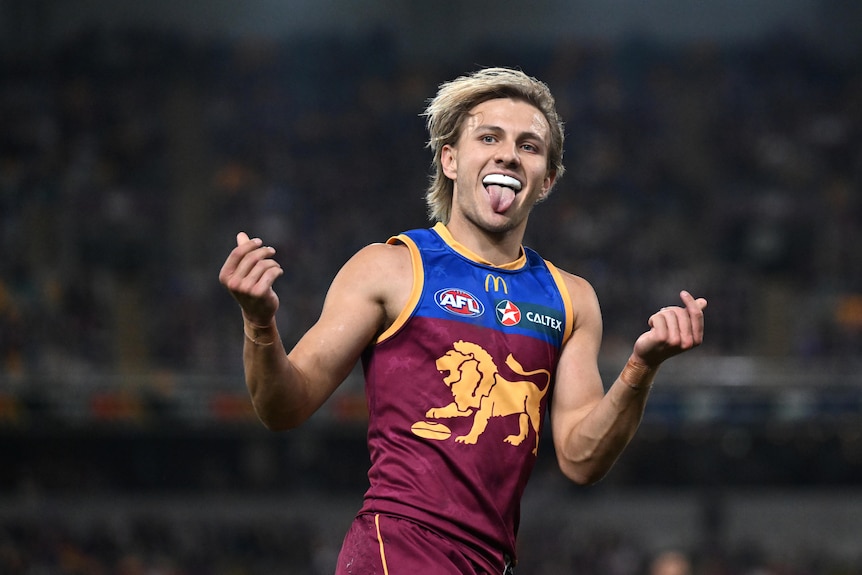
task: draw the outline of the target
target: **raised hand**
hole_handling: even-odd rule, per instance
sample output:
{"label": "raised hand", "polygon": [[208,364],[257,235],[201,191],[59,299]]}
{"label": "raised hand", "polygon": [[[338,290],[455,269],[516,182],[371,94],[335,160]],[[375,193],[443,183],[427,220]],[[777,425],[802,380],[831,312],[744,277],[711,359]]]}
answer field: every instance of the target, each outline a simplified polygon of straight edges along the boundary
{"label": "raised hand", "polygon": [[682,291],[680,295],[684,306],[671,306],[663,308],[649,318],[650,330],[641,335],[637,340],[634,347],[634,354],[643,364],[655,367],[667,359],[700,345],[703,341],[704,329],[704,315],[703,310],[708,306],[705,298],[694,298],[688,291]]}
{"label": "raised hand", "polygon": [[278,309],[279,299],[272,287],[275,280],[283,274],[283,269],[273,258],[276,249],[264,245],[260,238],[250,239],[246,233],[240,232],[236,236],[237,245],[228,256],[219,273],[219,280],[239,303],[247,320],[254,324],[265,325],[269,324]]}

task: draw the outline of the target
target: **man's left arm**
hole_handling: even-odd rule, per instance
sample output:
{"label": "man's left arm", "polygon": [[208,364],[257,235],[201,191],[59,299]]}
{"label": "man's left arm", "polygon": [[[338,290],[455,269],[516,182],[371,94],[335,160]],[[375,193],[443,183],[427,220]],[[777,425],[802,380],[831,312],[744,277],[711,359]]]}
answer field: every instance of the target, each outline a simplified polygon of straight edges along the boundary
{"label": "man's left arm", "polygon": [[582,279],[568,276],[568,285],[576,312],[575,330],[563,349],[556,375],[556,383],[551,410],[551,422],[557,459],[563,473],[576,483],[589,484],[598,481],[608,472],[634,435],[642,419],[650,387],[660,364],[668,358],[700,345],[703,338],[703,310],[706,306],[706,299],[696,299],[686,292],[681,293],[683,306],[668,306],[649,318],[650,329],[638,338],[628,362],[605,394],[597,362],[602,335],[601,314],[593,288]]}

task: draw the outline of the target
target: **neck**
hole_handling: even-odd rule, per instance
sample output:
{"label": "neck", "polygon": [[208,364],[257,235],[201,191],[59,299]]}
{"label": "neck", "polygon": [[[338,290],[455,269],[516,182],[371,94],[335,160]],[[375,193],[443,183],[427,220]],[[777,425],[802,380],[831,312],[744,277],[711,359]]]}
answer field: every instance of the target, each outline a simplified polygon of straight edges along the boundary
{"label": "neck", "polygon": [[446,227],[453,239],[482,259],[495,266],[503,266],[513,262],[521,257],[524,225],[511,229],[499,231],[489,231],[478,227],[463,219],[452,218],[446,225]]}

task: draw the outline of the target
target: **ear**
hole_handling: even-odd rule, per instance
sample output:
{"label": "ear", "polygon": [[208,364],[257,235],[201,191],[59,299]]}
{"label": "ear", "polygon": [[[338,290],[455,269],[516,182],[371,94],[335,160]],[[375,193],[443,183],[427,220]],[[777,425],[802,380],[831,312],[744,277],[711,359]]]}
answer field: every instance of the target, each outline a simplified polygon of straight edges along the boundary
{"label": "ear", "polygon": [[442,147],[441,151],[440,162],[444,175],[448,178],[453,181],[457,179],[457,151],[451,144],[447,144]]}
{"label": "ear", "polygon": [[555,170],[549,170],[546,176],[543,181],[542,189],[539,195],[539,201],[546,199],[553,187],[557,175]]}

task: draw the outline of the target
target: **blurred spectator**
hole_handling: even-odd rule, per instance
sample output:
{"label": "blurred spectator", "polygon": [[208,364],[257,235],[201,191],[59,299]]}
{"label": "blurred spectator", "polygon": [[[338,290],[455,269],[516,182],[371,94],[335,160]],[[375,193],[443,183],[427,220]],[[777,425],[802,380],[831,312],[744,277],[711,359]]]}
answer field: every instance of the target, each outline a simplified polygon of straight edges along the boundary
{"label": "blurred spectator", "polygon": [[648,575],[692,575],[692,569],[690,560],[685,553],[679,551],[672,550],[661,552],[651,560]]}

